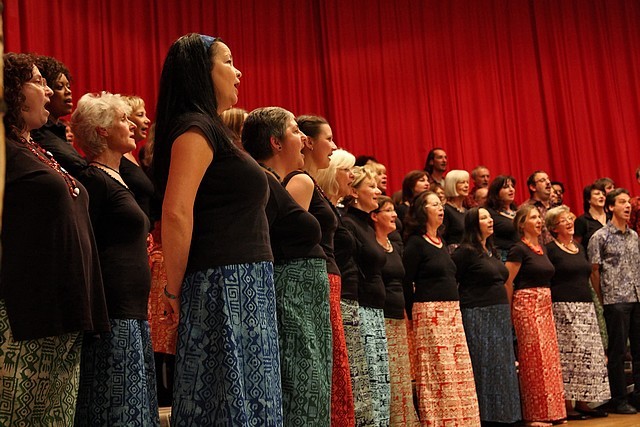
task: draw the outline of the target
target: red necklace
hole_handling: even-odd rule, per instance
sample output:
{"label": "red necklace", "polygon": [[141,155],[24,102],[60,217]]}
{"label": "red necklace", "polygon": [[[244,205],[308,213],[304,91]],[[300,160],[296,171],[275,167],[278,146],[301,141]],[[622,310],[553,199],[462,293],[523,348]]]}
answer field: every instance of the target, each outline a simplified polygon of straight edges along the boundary
{"label": "red necklace", "polygon": [[74,178],[62,167],[59,164],[53,157],[52,153],[43,149],[41,146],[31,139],[27,140],[26,138],[20,138],[20,142],[24,144],[40,161],[50,167],[63,177],[71,195],[73,198],[77,198],[80,193],[80,190]]}
{"label": "red necklace", "polygon": [[543,255],[544,251],[543,253],[542,247],[538,245],[537,247],[532,245],[530,242],[523,237],[521,240],[525,245],[529,247],[532,251],[539,255]]}
{"label": "red necklace", "polygon": [[438,246],[442,244],[442,241],[440,237],[438,236],[437,235],[435,239],[431,237],[428,233],[425,233],[423,236],[425,239]]}

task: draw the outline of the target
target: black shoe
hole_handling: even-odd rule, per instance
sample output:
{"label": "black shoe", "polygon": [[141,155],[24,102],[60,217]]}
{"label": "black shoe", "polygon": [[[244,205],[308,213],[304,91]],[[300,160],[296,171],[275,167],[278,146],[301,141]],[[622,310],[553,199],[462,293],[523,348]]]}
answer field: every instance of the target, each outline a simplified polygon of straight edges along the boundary
{"label": "black shoe", "polygon": [[618,414],[637,414],[637,410],[631,405],[627,402],[625,401],[617,404],[617,405],[613,406],[609,409],[609,413],[610,412]]}
{"label": "black shoe", "polygon": [[571,411],[567,413],[567,420],[571,421],[584,420],[590,419],[590,416],[581,412],[576,410],[577,411]]}
{"label": "black shoe", "polygon": [[594,409],[585,410],[577,408],[576,407],[576,411],[582,414],[587,415],[592,418],[601,418],[608,417],[608,413],[603,410],[598,408]]}

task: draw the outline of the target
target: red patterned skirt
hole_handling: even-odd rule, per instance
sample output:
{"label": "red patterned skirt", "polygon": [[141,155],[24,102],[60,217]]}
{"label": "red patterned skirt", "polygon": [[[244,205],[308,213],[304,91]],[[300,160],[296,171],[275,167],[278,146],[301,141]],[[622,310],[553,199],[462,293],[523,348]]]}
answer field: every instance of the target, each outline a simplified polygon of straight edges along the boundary
{"label": "red patterned skirt", "polygon": [[330,288],[329,293],[330,319],[333,337],[333,363],[331,397],[331,423],[332,427],[353,427],[355,423],[354,403],[352,389],[351,378],[342,317],[340,306],[341,286],[341,276],[333,274],[328,274]]}
{"label": "red patterned skirt", "polygon": [[562,373],[555,326],[552,310],[552,303],[550,289],[542,287],[517,290],[513,293],[512,316],[517,339],[517,359],[519,363],[519,374],[523,419],[527,421],[553,421],[566,418],[566,412]]}
{"label": "red patterned skirt", "polygon": [[164,300],[164,288],[167,283],[167,279],[161,242],[160,235],[161,230],[160,221],[157,221],[153,232],[149,235],[147,243],[148,245],[149,263],[151,272],[151,286],[148,303],[148,318],[152,344],[154,353],[163,353],[175,355],[176,351],[177,333],[178,323],[173,321],[164,314],[165,309]]}
{"label": "red patterned skirt", "polygon": [[472,367],[458,301],[418,302],[413,305],[413,324],[417,356],[417,371],[418,405],[421,424],[425,426],[480,426],[479,410]]}
{"label": "red patterned skirt", "polygon": [[409,354],[407,331],[407,327],[404,319],[395,319],[385,318],[385,327],[387,339],[391,391],[390,406],[390,427],[420,426],[416,413],[413,401],[413,396],[411,372],[411,366]]}

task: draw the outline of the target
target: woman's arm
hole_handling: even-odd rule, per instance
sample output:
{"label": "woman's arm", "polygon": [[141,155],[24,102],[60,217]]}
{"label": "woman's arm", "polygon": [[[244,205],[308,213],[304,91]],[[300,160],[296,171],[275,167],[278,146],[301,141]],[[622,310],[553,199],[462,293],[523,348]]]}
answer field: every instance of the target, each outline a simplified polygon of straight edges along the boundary
{"label": "woman's arm", "polygon": [[286,185],[285,187],[294,200],[303,208],[308,211],[314,190],[314,184],[312,179],[305,173],[301,173],[292,177]]}
{"label": "woman's arm", "polygon": [[505,286],[507,293],[509,304],[512,304],[513,288],[514,281],[521,267],[521,263],[508,261],[505,264],[509,272],[509,276],[505,284]]}
{"label": "woman's arm", "polygon": [[[168,293],[179,297],[189,254],[193,225],[193,209],[197,191],[206,170],[213,160],[213,151],[203,134],[198,130],[193,128],[176,138],[172,148],[168,180],[164,198],[162,213],[162,238],[167,278],[166,289]],[[179,299],[173,299],[167,298],[171,308],[177,316],[179,312]]]}

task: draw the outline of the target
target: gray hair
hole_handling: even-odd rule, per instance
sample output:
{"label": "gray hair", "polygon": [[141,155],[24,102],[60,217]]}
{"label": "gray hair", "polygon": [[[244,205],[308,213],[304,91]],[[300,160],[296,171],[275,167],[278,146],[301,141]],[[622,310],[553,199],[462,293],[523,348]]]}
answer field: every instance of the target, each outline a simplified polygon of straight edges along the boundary
{"label": "gray hair", "polygon": [[128,116],[131,112],[129,105],[122,96],[103,91],[99,93],[89,93],[82,96],[78,102],[76,109],[72,115],[71,120],[71,129],[78,144],[90,160],[100,155],[107,147],[107,142],[105,137],[99,134],[97,128],[109,129],[117,119],[119,115],[124,114]]}
{"label": "gray hair", "polygon": [[450,170],[445,177],[444,190],[446,198],[458,197],[459,195],[457,192],[456,187],[457,183],[465,180],[469,181],[469,173],[464,170]]}

